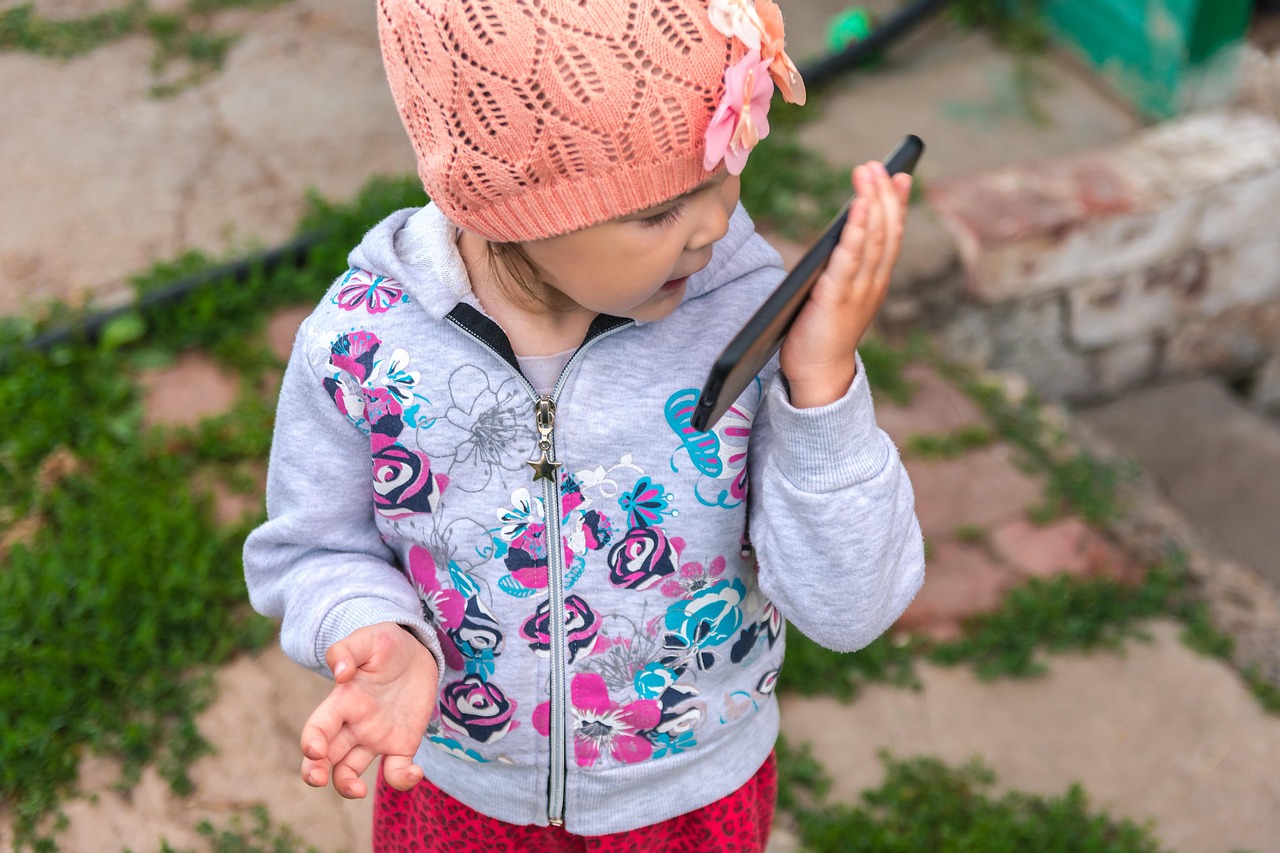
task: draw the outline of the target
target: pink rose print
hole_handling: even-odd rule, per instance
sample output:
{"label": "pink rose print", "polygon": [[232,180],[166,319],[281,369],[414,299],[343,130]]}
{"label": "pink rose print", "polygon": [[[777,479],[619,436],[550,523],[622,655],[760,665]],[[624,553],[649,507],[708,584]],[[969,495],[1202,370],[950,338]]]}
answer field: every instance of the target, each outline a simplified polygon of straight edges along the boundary
{"label": "pink rose print", "polygon": [[498,741],[519,724],[515,720],[516,702],[508,698],[496,684],[484,682],[478,675],[467,675],[460,681],[447,685],[441,692],[438,705],[443,723],[453,730],[466,735],[482,743],[490,743]]}
{"label": "pink rose print", "polygon": [[372,455],[372,471],[375,508],[380,515],[389,518],[398,518],[410,515],[433,513],[438,506],[441,493],[447,481],[445,477],[433,475],[429,459],[423,454],[394,443],[375,450]]}
{"label": "pink rose print", "polygon": [[[569,595],[565,601],[565,625],[570,665],[581,658],[591,654],[596,644],[600,627],[598,614],[578,595]],[[545,600],[538,605],[534,615],[528,618],[521,627],[521,636],[528,642],[531,649],[541,656],[548,656],[550,648],[550,600]]]}
{"label": "pink rose print", "polygon": [[610,568],[610,580],[614,585],[629,589],[642,590],[651,586],[661,578],[675,572],[675,562],[679,557],[679,551],[684,542],[678,538],[669,539],[659,527],[631,528],[625,536],[614,545],[606,559]]}
{"label": "pink rose print", "polygon": [[[573,677],[570,688],[570,701],[574,725],[575,756],[579,767],[593,767],[605,751],[617,762],[634,763],[650,759],[654,745],[641,732],[653,729],[661,720],[661,705],[655,700],[638,700],[621,706],[611,701],[604,679],[596,673],[578,673]],[[535,709],[532,722],[537,731],[545,737],[549,732],[549,702],[544,702]]]}

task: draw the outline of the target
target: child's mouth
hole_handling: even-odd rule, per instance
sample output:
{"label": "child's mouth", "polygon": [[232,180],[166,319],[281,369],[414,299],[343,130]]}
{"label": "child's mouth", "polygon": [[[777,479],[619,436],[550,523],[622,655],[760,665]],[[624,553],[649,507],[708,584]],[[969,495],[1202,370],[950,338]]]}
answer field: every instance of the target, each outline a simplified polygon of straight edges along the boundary
{"label": "child's mouth", "polygon": [[689,277],[690,276],[685,276],[668,281],[662,285],[660,289],[665,292],[671,292],[677,289],[686,283]]}

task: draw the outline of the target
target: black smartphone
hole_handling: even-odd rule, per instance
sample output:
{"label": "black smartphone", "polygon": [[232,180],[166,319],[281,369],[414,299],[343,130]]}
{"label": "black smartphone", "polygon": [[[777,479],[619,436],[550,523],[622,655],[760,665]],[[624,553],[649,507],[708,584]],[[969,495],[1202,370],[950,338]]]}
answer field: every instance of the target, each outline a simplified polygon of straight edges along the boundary
{"label": "black smartphone", "polygon": [[[845,225],[852,204],[851,200],[723,351],[712,366],[691,419],[693,428],[701,432],[709,431],[778,350],[816,281],[824,270]],[[912,173],[924,150],[924,142],[917,136],[909,134],[883,162],[889,174]]]}

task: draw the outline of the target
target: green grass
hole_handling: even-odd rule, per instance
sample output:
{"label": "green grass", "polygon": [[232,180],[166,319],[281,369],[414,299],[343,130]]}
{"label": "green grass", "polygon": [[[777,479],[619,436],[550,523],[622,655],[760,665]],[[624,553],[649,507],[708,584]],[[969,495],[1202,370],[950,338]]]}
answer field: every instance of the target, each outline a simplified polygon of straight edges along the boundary
{"label": "green grass", "polygon": [[[1232,648],[1231,640],[1210,627],[1204,606],[1190,595],[1183,560],[1173,559],[1148,571],[1141,585],[1127,585],[1105,577],[1085,578],[1065,574],[1048,579],[1036,578],[1010,591],[996,610],[967,620],[963,638],[939,643],[920,637],[904,638],[886,634],[859,652],[845,655],[822,648],[795,630],[787,632],[787,658],[781,674],[780,689],[804,695],[829,694],[850,701],[869,683],[883,683],[905,687],[917,687],[916,661],[924,659],[940,665],[968,665],[983,679],[1036,677],[1046,670],[1045,654],[1117,649],[1128,639],[1148,639],[1145,626],[1152,618],[1169,617],[1183,621],[1186,644],[1199,652],[1229,661]],[[1246,681],[1266,707],[1268,692],[1258,686],[1266,682],[1256,675]]]}
{"label": "green grass", "polygon": [[159,853],[318,853],[315,847],[308,846],[287,826],[275,827],[266,808],[259,806],[249,810],[253,825],[245,828],[242,816],[234,815],[222,829],[216,828],[210,821],[202,821],[197,826],[197,832],[207,843],[198,850],[173,848],[167,841],[163,842]]}
{"label": "green grass", "polygon": [[1064,436],[1047,422],[1041,402],[1032,394],[1015,403],[1008,400],[997,386],[980,381],[961,368],[945,364],[942,371],[978,402],[999,437],[1008,442],[1023,454],[1030,469],[1043,473],[1046,479],[1045,500],[1031,511],[1032,520],[1045,523],[1070,512],[1095,525],[1105,526],[1119,517],[1123,510],[1117,496],[1120,485],[1136,476],[1137,468],[1133,463],[1117,464],[1100,460],[1087,450],[1065,451]]}
{"label": "green grass", "polygon": [[1143,623],[1174,610],[1181,577],[1171,568],[1161,567],[1150,570],[1141,586],[1124,585],[1108,578],[1082,578],[1064,574],[1049,579],[1033,578],[1026,585],[1011,589],[998,611],[974,617],[966,626],[965,637],[938,645],[929,652],[929,659],[942,665],[969,664],[980,678],[1027,677],[1041,674],[1046,668],[1041,654],[1118,648],[1126,638],[1145,638]]}
{"label": "green grass", "polygon": [[882,752],[885,775],[880,786],[862,792],[857,804],[827,803],[828,781],[808,750],[797,750],[779,742],[779,808],[794,820],[805,853],[1022,853],[1035,850],[1044,853],[1156,853],[1163,851],[1151,825],[1140,825],[1093,809],[1079,784],[1056,796],[1041,796],[1015,792],[996,793],[996,775],[977,758],[955,768],[931,756],[897,760]]}
{"label": "green grass", "polygon": [[816,117],[820,107],[813,102],[802,108],[787,104],[776,96],[770,110],[771,133],[752,152],[742,176],[741,202],[757,222],[791,239],[805,240],[813,238],[841,209],[853,193],[849,173],[831,165],[818,154],[802,145],[796,137],[795,129]]}
{"label": "green grass", "polygon": [[[214,31],[212,18],[216,13],[238,8],[265,9],[289,0],[193,0],[176,12],[154,12],[147,0],[132,0],[118,8],[78,18],[56,19],[39,15],[30,3],[0,11],[0,51],[18,51],[64,59],[71,59],[131,36],[149,36],[155,45],[151,66],[155,79],[151,94],[158,96],[172,95],[200,82],[221,68],[236,35]],[[185,61],[188,67],[174,79],[160,80],[178,61]]]}
{"label": "green grass", "polygon": [[[25,526],[35,531],[0,555],[0,657],[14,676],[0,681],[0,797],[14,809],[19,848],[55,849],[37,830],[72,788],[80,757],[88,752],[120,756],[129,782],[145,764],[156,763],[179,793],[189,787],[184,768],[206,748],[193,720],[209,698],[208,672],[239,649],[259,647],[273,634],[274,624],[248,611],[239,554],[253,519],[228,529],[215,526],[209,501],[188,488],[195,473],[212,468],[232,487],[243,488],[268,451],[274,403],[253,390],[265,370],[280,365],[255,336],[274,307],[318,299],[370,223],[396,208],[426,201],[416,180],[373,182],[354,203],[337,207],[315,202],[303,228],[325,223],[329,230],[306,268],[257,274],[234,286],[210,282],[181,303],[118,318],[97,341],[73,340],[41,353],[21,349],[33,333],[76,317],[66,306],[52,306],[44,318],[0,321],[0,396],[22,415],[0,438],[0,537]],[[159,363],[190,347],[204,349],[241,372],[245,388],[230,413],[189,429],[143,429],[139,391],[131,378],[140,365]],[[135,282],[141,293],[213,264],[211,259],[193,254],[157,268]]]}
{"label": "green grass", "polygon": [[956,459],[976,449],[988,446],[995,440],[995,433],[986,425],[970,425],[946,434],[918,434],[907,437],[905,450],[909,455],[924,459]]}
{"label": "green grass", "polygon": [[919,688],[920,683],[914,667],[919,653],[917,641],[901,642],[889,635],[883,635],[856,653],[844,654],[825,649],[792,627],[787,630],[785,662],[780,675],[779,689],[801,695],[831,695],[846,701],[854,700],[864,687],[873,683],[883,683],[901,687]]}

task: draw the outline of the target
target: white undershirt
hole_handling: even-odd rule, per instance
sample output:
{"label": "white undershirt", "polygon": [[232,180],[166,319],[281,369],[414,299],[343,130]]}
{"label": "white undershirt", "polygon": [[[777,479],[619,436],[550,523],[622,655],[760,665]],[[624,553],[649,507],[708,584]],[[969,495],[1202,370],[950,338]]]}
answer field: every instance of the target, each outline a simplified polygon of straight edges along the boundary
{"label": "white undershirt", "polygon": [[577,348],[545,356],[516,356],[521,370],[539,395],[550,396],[558,379]]}

